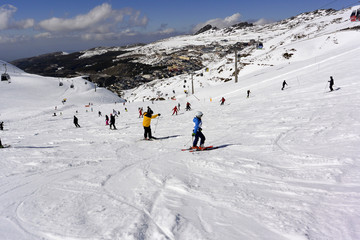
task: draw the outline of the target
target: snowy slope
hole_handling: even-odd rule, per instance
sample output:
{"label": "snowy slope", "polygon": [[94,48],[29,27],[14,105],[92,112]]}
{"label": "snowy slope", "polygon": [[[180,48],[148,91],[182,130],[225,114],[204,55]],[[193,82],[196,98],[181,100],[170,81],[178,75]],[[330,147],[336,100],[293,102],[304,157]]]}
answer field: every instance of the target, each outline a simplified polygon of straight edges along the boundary
{"label": "snowy slope", "polygon": [[[360,88],[358,63],[360,59],[359,32],[353,30],[326,34],[283,45],[297,50],[290,61],[278,60],[284,49],[258,51],[247,58],[253,62],[240,71],[238,83],[217,81],[222,77],[231,77],[231,64],[224,58],[212,63],[210,72],[202,71],[203,75],[194,75],[195,95],[186,96],[183,91],[184,80],[189,84],[191,77],[186,75],[157,81],[126,93],[127,103],[122,105],[119,98],[104,89],[94,90],[94,86],[82,79],[62,79],[64,85],[60,87],[58,79],[11,72],[12,83],[0,82],[0,121],[5,121],[5,131],[0,131],[1,142],[12,145],[0,151],[0,239],[249,239],[337,239],[360,239],[360,233],[360,115]],[[206,144],[221,147],[213,151],[191,153],[179,150],[191,144],[192,120],[197,110],[203,111],[203,132],[207,138]],[[142,119],[138,117],[138,108],[149,106],[162,116],[152,120],[152,133],[163,140],[143,141]],[[113,109],[121,112],[116,124],[118,131],[110,130],[98,113],[110,114]],[[142,100],[159,94],[167,98],[174,95],[177,100],[151,101]],[[328,92],[329,75],[334,77],[337,91]],[[179,115],[173,117],[171,109],[180,102],[181,108]],[[76,113],[82,128],[75,128],[71,120]],[[183,111],[187,100],[192,104],[193,111]],[[284,79],[289,84],[284,91],[279,90]],[[224,106],[218,105],[222,95],[227,99]],[[247,89],[251,90],[250,98],[246,98]],[[67,102],[62,106],[62,98],[67,98]],[[89,102],[94,104],[90,107],[85,107]]]}

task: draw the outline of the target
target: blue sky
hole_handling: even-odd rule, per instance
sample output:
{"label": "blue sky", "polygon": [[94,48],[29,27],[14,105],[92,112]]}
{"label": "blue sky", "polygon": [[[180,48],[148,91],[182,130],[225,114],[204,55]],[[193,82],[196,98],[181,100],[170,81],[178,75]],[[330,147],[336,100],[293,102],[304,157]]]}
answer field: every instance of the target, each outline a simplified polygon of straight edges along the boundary
{"label": "blue sky", "polygon": [[56,51],[77,51],[99,46],[120,46],[135,43],[148,43],[160,39],[180,34],[190,34],[206,24],[210,24],[221,28],[243,21],[248,21],[256,23],[263,23],[277,21],[321,8],[330,8],[339,9],[357,4],[359,1],[349,0],[267,0],[210,0],[206,1],[192,0],[121,0],[111,0],[107,1],[95,0],[64,0],[60,1],[42,0],[20,0],[6,1],[0,0],[0,60],[9,61],[24,57],[28,57]]}

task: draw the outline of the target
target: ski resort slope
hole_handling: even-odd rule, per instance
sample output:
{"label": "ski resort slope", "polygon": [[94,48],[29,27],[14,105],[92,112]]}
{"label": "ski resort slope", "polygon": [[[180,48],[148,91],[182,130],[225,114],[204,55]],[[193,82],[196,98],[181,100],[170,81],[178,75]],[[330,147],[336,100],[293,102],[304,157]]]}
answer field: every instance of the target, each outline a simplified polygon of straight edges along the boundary
{"label": "ski resort slope", "polygon": [[[193,76],[195,94],[186,97],[183,91],[184,80],[191,83],[191,77],[185,75],[149,84],[127,92],[124,97],[129,101],[123,106],[121,99],[104,89],[98,88],[81,78],[69,79],[57,79],[10,71],[11,83],[0,81],[0,121],[4,121],[4,131],[0,131],[1,142],[12,146],[0,150],[0,239],[114,239],[129,240],[162,239],[233,240],[237,239],[296,240],[337,240],[360,239],[360,89],[359,74],[360,49],[358,45],[359,32],[346,32],[336,33],[337,44],[332,41],[331,49],[318,50],[328,38],[322,36],[297,43],[297,60],[279,63],[275,58],[280,52],[272,51],[264,67],[258,62],[247,66],[239,73],[239,83],[211,80],[214,75],[228,77],[230,70],[219,73],[212,71]],[[214,150],[199,152],[180,151],[191,145],[192,121],[196,111],[203,111],[203,132],[206,137],[206,144],[220,147]],[[151,107],[155,113],[161,113],[161,117],[152,120],[152,132],[159,140],[143,141],[142,118],[139,118],[138,107]],[[117,130],[111,130],[105,124],[105,114],[109,115],[114,110],[121,112],[116,119]],[[155,96],[159,93],[166,97],[166,101],[146,101],[144,96]],[[329,92],[328,83],[330,75],[335,79],[335,91]],[[179,115],[172,115],[171,109],[180,102],[181,108]],[[74,128],[73,115],[78,117],[81,128]],[[184,111],[187,100],[192,104],[192,111]],[[231,66],[217,62],[210,69],[223,65],[226,70]],[[281,92],[283,79],[289,85]],[[222,107],[219,102],[224,95],[226,102]],[[250,97],[246,97],[246,90],[251,90]],[[174,94],[175,100],[167,99]]]}

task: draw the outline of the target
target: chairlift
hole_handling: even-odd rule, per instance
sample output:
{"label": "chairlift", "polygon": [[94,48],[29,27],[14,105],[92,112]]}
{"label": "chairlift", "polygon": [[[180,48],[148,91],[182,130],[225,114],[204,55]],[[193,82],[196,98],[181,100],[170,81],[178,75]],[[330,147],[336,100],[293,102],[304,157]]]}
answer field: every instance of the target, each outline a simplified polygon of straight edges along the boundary
{"label": "chairlift", "polygon": [[4,72],[1,76],[1,81],[9,81],[11,79],[9,74],[5,73]]}
{"label": "chairlift", "polygon": [[257,45],[257,49],[263,49],[263,43],[259,42]]}
{"label": "chairlift", "polygon": [[360,8],[358,9],[353,10],[350,16],[350,18],[351,22],[360,21]]}

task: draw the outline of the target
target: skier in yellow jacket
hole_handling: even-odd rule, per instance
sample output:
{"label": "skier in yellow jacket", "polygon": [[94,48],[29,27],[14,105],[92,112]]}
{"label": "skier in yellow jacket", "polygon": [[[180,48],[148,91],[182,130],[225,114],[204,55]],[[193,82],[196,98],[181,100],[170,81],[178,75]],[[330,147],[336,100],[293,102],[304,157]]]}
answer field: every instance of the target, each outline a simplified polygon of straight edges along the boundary
{"label": "skier in yellow jacket", "polygon": [[143,119],[144,135],[144,139],[149,140],[155,137],[152,136],[150,125],[151,123],[151,119],[155,118],[162,115],[160,113],[158,114],[153,115],[152,116],[153,112],[148,106],[148,110],[143,115]]}

